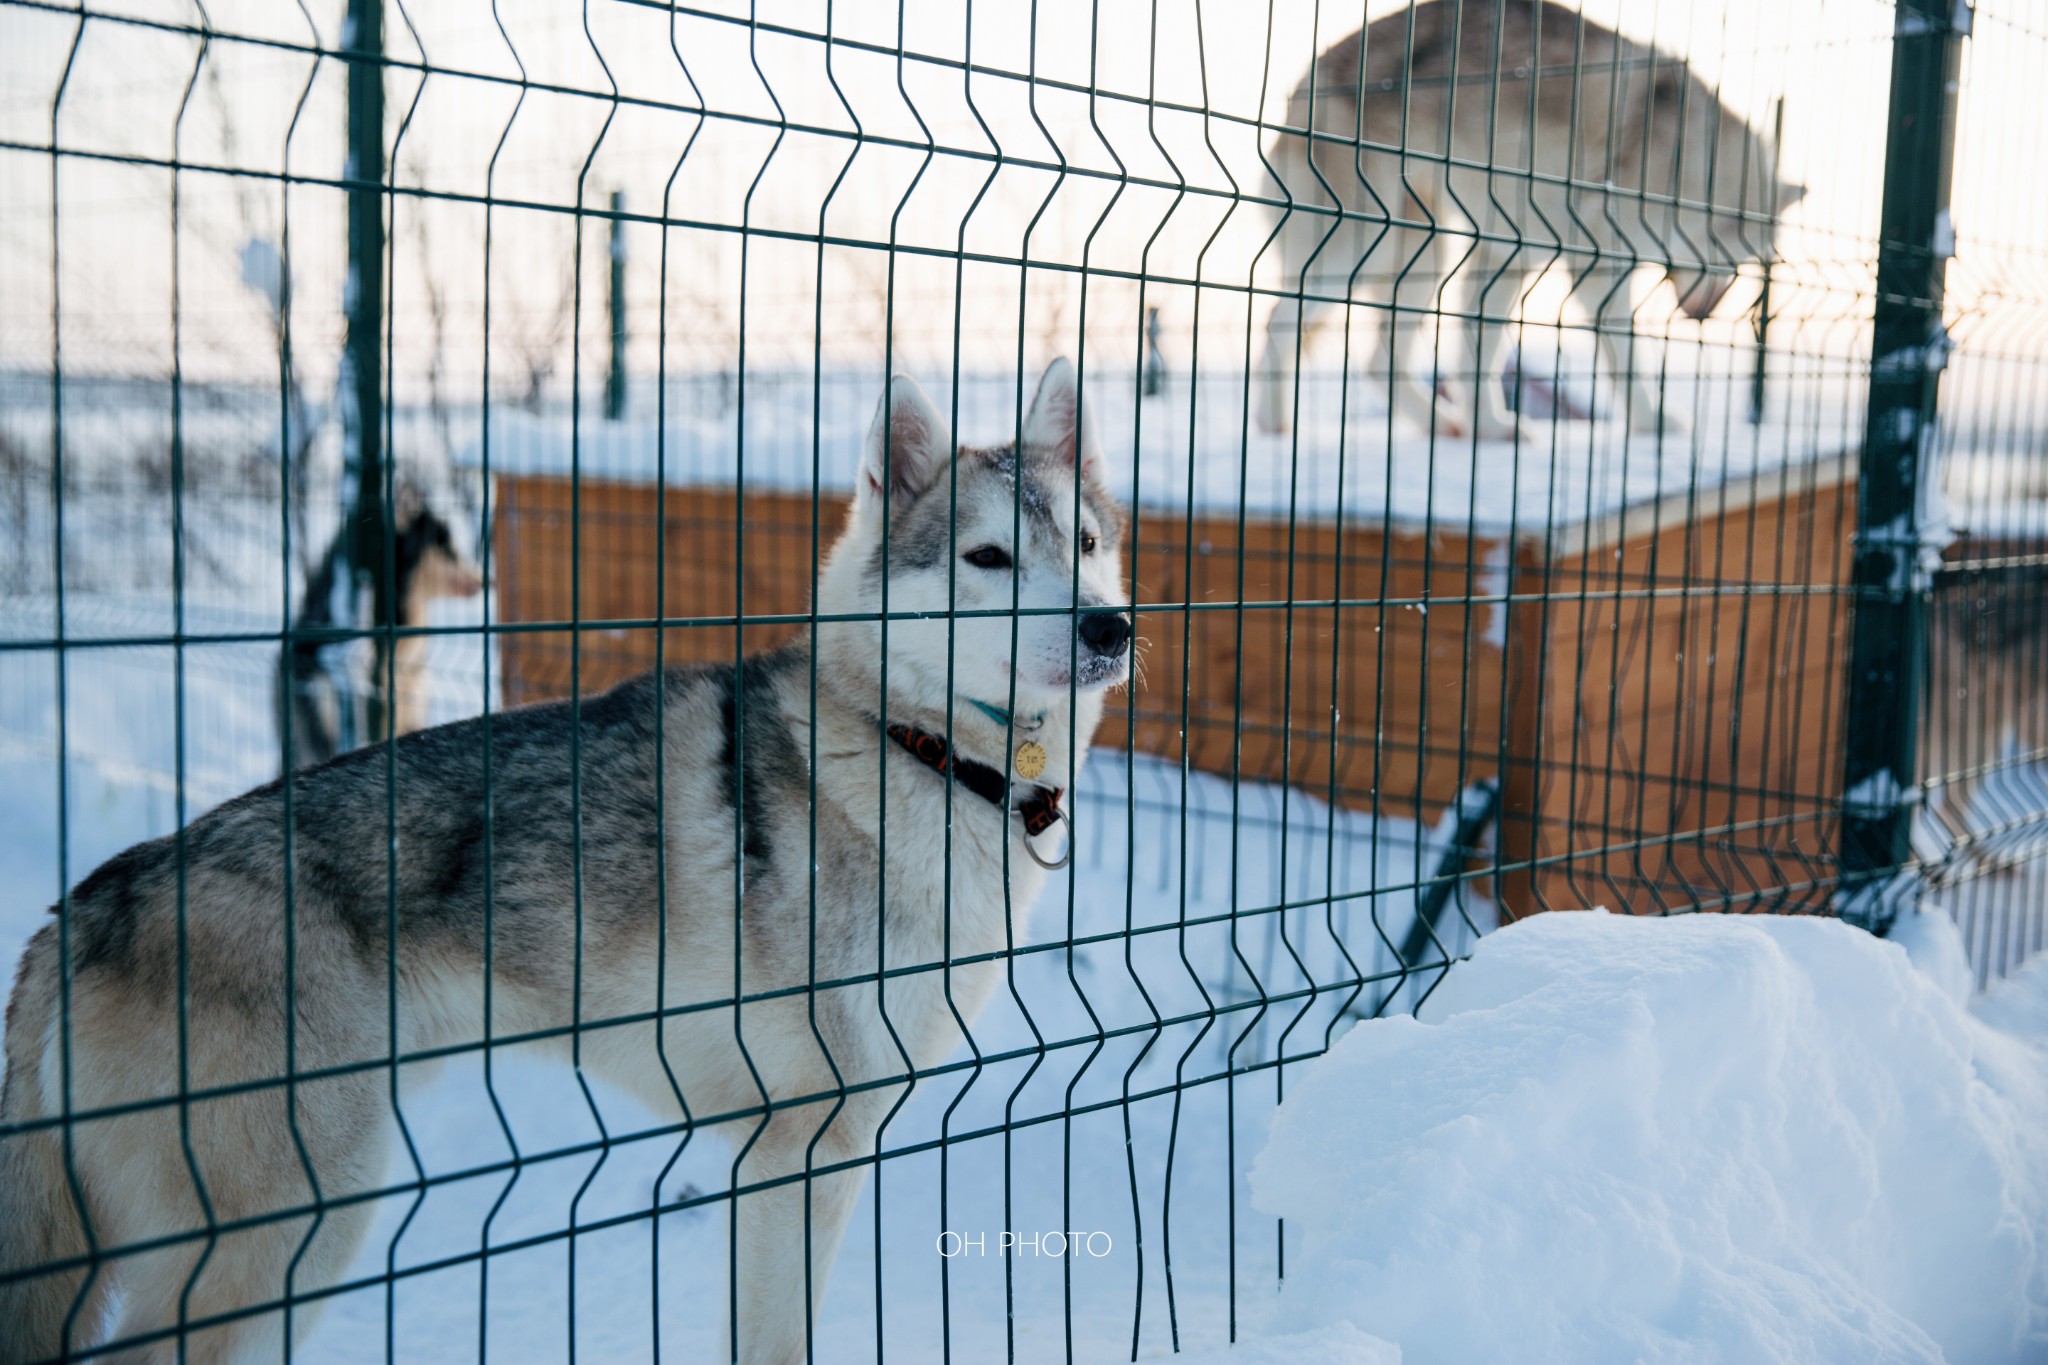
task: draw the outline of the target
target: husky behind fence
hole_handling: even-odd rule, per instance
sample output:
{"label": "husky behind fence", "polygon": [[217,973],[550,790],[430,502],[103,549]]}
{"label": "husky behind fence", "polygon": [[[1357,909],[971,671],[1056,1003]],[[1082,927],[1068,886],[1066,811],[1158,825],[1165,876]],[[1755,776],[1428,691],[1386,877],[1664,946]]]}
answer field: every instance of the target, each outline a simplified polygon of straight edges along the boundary
{"label": "husky behind fence", "polygon": [[[1775,182],[1776,149],[1670,51],[1633,42],[1561,5],[1435,0],[1396,11],[1323,50],[1294,92],[1269,156],[1281,185],[1279,254],[1283,283],[1300,294],[1278,299],[1267,323],[1260,419],[1270,431],[1288,430],[1296,356],[1345,301],[1372,302],[1364,315],[1383,338],[1356,357],[1364,374],[1386,377],[1393,413],[1419,430],[1495,441],[1514,437],[1515,410],[1501,386],[1502,345],[1513,306],[1542,273],[1561,265],[1575,302],[1591,315],[1603,380],[1624,385],[1626,422],[1633,431],[1684,430],[1687,414],[1665,401],[1653,370],[1630,353],[1637,267],[1650,261],[1670,279],[1684,314],[1697,321],[1713,313],[1742,264],[1771,258],[1773,216],[1798,201],[1804,190]],[[1441,377],[1416,351],[1422,328],[1447,312],[1464,322]],[[1603,210],[1615,192],[1635,203],[1625,216]],[[1583,191],[1585,181],[1600,183],[1599,212]]]}
{"label": "husky behind fence", "polygon": [[[322,1290],[355,1258],[365,1231],[394,1125],[380,1065],[389,1005],[404,1053],[447,1054],[493,1037],[533,1036],[672,1119],[732,1126],[741,1181],[758,1189],[733,1219],[734,1352],[746,1362],[798,1360],[877,1134],[912,1072],[945,1059],[1000,982],[999,956],[1059,860],[1061,799],[1130,657],[1118,554],[1122,515],[1102,491],[1069,364],[1050,367],[1016,441],[955,451],[943,418],[908,377],[895,378],[867,436],[855,508],[819,579],[819,640],[716,669],[654,673],[582,703],[537,706],[399,738],[385,760],[371,747],[225,804],[177,833],[125,851],[72,890],[67,925],[48,924],[30,942],[9,1008],[3,1222],[7,1266],[67,1265],[6,1287],[10,1360],[59,1355],[67,1326],[120,1302],[116,1341],[163,1342],[215,1359],[272,1358],[288,1339],[275,1300],[277,1268],[296,1261],[302,1290]],[[145,1250],[87,1278],[93,1240]],[[289,1052],[306,1078],[288,1095],[273,1082]],[[65,1104],[108,1116],[65,1131]],[[309,1304],[289,1329],[302,1337],[318,1318]],[[891,602],[928,619],[887,622]],[[979,613],[952,630],[950,606]]]}
{"label": "husky behind fence", "polygon": [[1883,935],[1911,907],[1952,915],[1981,986],[2048,943],[2048,200],[2045,30],[2027,9],[1932,0],[1373,0],[1367,4],[683,5],[650,0],[79,6],[0,0],[0,940],[16,969],[0,1043],[0,1361],[1111,1361],[1223,1348],[1273,1307],[1303,1244],[1256,1204],[1251,1169],[1298,1077],[1363,1020],[1417,1010],[1500,923],[1550,912],[1830,914]]}

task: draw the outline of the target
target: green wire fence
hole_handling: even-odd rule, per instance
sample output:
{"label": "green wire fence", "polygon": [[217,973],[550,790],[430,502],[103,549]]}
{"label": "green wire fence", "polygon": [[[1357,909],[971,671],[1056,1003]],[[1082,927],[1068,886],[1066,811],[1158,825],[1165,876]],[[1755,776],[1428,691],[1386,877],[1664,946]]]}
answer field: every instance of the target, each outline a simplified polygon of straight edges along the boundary
{"label": "green wire fence", "polygon": [[[1961,3],[1386,3],[679,4],[642,0],[0,3],[0,941],[21,957],[0,1113],[0,1359],[1112,1360],[1222,1344],[1286,1268],[1287,1229],[1252,1209],[1245,1177],[1289,1077],[1362,1019],[1415,1009],[1482,933],[1543,911],[1812,913],[1886,933],[1904,913],[1953,915],[1982,985],[2048,942],[2048,196],[2038,184],[2048,31],[2026,6]],[[1050,759],[1059,823],[1011,844],[1008,821]],[[1094,480],[1033,485],[1046,413]],[[975,690],[1059,632],[1058,679]],[[956,904],[987,856],[979,819],[1000,818],[1002,891]],[[871,557],[870,600],[833,597],[840,537]],[[878,754],[860,801],[825,786],[848,745]],[[895,373],[921,383],[931,406],[870,428]],[[930,432],[994,453],[919,475]],[[844,730],[845,697],[864,686],[871,726]]]}

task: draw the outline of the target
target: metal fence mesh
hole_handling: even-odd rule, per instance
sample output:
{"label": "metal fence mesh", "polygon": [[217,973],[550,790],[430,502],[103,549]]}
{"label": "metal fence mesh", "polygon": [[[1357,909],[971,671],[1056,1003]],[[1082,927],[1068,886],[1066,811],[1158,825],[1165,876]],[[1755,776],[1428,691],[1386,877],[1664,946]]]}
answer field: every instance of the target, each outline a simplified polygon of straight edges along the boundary
{"label": "metal fence mesh", "polygon": [[[1910,3],[1388,4],[680,5],[638,0],[75,6],[0,0],[0,870],[0,942],[28,952],[10,1019],[0,1173],[60,1172],[65,1232],[1,1265],[0,1360],[88,1357],[141,1344],[190,1359],[1123,1359],[1221,1342],[1286,1269],[1286,1229],[1250,1209],[1245,1171],[1291,1074],[1361,1018],[1415,1008],[1480,934],[1546,909],[1837,913],[1879,931],[1916,902],[1955,916],[1982,984],[2048,939],[2048,270],[2037,102],[2048,36],[2027,8]],[[969,692],[993,620],[1016,642],[1047,621],[1080,635],[1047,708],[1080,707],[1082,654],[1128,602],[1133,663],[1066,794],[1072,860],[964,951],[952,936],[973,791],[945,782],[944,819],[905,826],[888,784],[936,780],[875,731],[873,868],[832,854],[847,802],[818,785],[848,630],[872,633],[874,720],[929,686],[928,729],[967,755],[983,701],[1018,755],[1033,702]],[[963,443],[1022,446],[1040,373],[1064,355],[1122,528],[1115,595],[1083,588],[1084,497],[1035,511],[1016,456],[1004,518],[1048,517],[1068,555],[992,607],[962,606],[971,508],[918,541],[905,501],[975,495],[962,478],[888,485],[872,610],[820,607],[827,554],[861,527],[870,424],[891,373],[912,374]],[[801,797],[757,809],[752,757],[780,723],[746,657],[793,645]],[[884,1061],[786,1085],[772,1059],[843,1027]],[[617,684],[654,670],[663,739],[619,756]],[[738,949],[772,913],[808,914],[809,960],[761,969]],[[346,1173],[319,1152],[337,1103],[396,1134]],[[623,866],[645,853],[641,954],[610,959]],[[338,879],[352,887],[350,976],[324,976],[320,929]],[[568,957],[521,977],[522,915],[544,900]],[[722,1027],[755,1098],[686,1085]],[[889,1007],[924,990],[964,1038],[919,1046]],[[747,1238],[796,1190],[802,1240],[750,1261]],[[722,993],[683,992],[680,943],[721,962]],[[140,910],[137,840],[160,840],[155,920]],[[469,891],[457,951],[415,946]],[[790,1115],[811,1126],[792,1167],[766,1163]],[[903,478],[911,429],[885,426],[883,481]],[[480,767],[456,784],[429,759],[465,744]],[[269,1043],[215,1065],[236,1018]],[[938,869],[936,900],[901,891],[900,868]],[[230,821],[236,871],[267,890],[220,891]],[[336,1042],[335,991],[368,1023]],[[829,919],[860,877],[866,920]],[[278,775],[359,748],[326,778]],[[520,812],[560,798],[544,837]]]}

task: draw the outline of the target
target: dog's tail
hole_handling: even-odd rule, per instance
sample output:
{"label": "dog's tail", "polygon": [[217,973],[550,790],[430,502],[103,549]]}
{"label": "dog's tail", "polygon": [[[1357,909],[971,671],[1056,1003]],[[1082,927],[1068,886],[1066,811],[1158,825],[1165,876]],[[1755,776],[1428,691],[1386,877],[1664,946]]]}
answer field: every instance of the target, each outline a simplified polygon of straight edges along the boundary
{"label": "dog's tail", "polygon": [[[79,1262],[90,1250],[67,1175],[61,1129],[45,1126],[10,1132],[13,1127],[43,1117],[43,1053],[50,1036],[51,972],[57,953],[47,928],[29,947],[8,1013],[6,1032],[7,1071],[4,1089],[0,1089],[0,1365],[17,1365],[54,1360],[64,1353],[66,1323],[73,1323],[73,1341],[84,1338],[92,1328],[80,1303],[88,1272]],[[72,1261],[68,1269],[48,1271],[41,1267]]]}

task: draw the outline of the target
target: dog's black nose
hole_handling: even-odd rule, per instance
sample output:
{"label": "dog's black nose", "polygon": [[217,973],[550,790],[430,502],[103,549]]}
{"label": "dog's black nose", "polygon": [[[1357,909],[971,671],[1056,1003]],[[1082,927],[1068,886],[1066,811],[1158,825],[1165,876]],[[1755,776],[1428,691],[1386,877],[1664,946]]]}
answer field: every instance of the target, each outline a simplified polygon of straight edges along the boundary
{"label": "dog's black nose", "polygon": [[1121,614],[1093,614],[1083,617],[1078,629],[1081,640],[1095,653],[1108,658],[1120,657],[1127,648],[1132,634],[1131,620]]}

